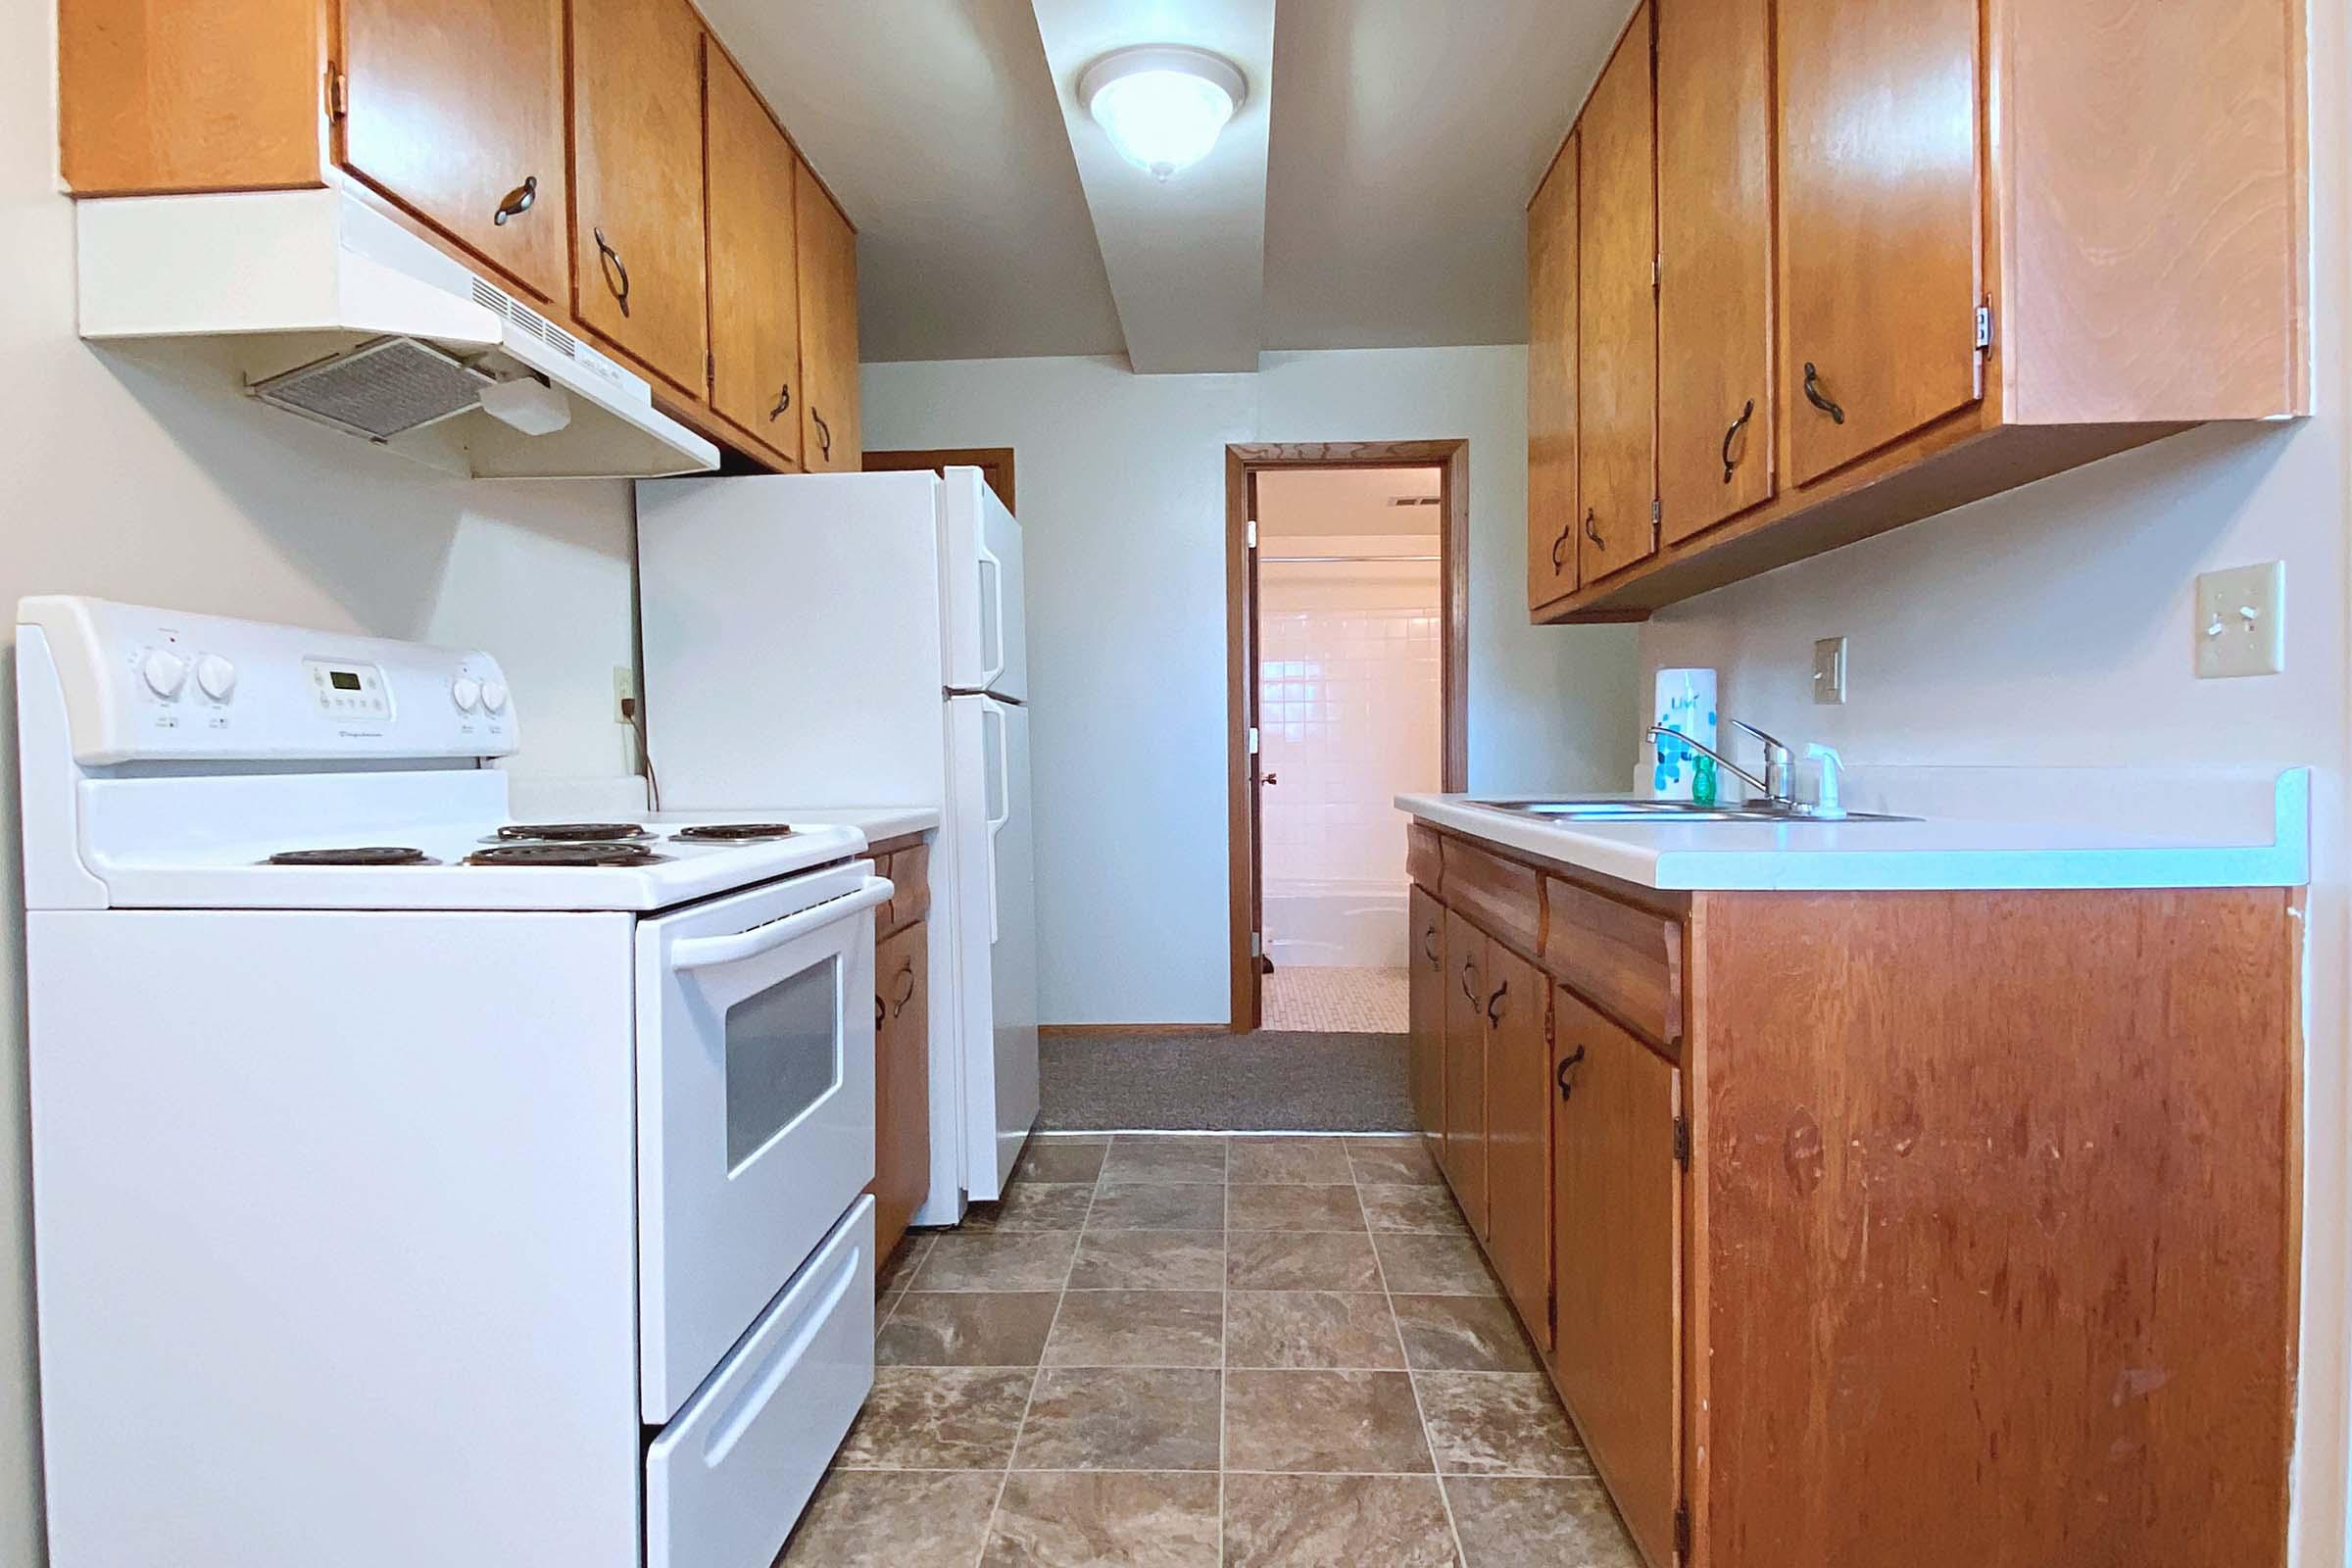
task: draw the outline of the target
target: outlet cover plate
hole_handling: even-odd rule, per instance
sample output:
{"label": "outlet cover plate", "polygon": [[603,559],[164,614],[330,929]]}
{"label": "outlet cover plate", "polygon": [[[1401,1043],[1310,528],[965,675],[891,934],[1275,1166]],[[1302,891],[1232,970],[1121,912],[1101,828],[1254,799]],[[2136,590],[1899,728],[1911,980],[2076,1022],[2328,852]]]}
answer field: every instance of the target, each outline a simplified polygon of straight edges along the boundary
{"label": "outlet cover plate", "polygon": [[1836,706],[1845,703],[1847,651],[1847,638],[1840,636],[1818,640],[1814,646],[1812,684],[1814,701],[1817,705]]}
{"label": "outlet cover plate", "polygon": [[2196,579],[2193,631],[2195,675],[2200,679],[2240,677],[2281,673],[2285,658],[2283,562],[2275,562],[2202,574]]}
{"label": "outlet cover plate", "polygon": [[613,717],[616,723],[634,726],[633,710],[637,698],[635,670],[628,665],[614,665],[612,669],[613,689]]}

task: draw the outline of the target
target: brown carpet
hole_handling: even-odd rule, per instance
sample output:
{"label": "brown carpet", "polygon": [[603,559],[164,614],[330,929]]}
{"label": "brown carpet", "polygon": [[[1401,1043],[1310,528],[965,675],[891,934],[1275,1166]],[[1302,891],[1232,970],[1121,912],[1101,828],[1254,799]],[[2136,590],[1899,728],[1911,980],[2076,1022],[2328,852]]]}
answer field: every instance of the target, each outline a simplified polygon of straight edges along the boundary
{"label": "brown carpet", "polygon": [[1244,1035],[1049,1038],[1041,1043],[1041,1128],[1065,1131],[1162,1130],[1397,1132],[1413,1130],[1407,1083],[1405,1035],[1262,1031]]}

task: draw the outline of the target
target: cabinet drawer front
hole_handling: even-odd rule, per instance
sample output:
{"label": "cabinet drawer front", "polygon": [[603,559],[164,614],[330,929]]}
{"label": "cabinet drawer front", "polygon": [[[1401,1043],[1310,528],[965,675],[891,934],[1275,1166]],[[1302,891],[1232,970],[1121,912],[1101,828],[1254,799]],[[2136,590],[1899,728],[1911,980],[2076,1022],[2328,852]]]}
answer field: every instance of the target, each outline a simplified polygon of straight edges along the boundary
{"label": "cabinet drawer front", "polygon": [[1683,934],[1679,921],[1624,904],[1555,878],[1545,878],[1544,891],[1548,911],[1542,956],[1546,971],[1660,1046],[1678,1046],[1684,1033]]}
{"label": "cabinet drawer front", "polygon": [[1436,894],[1442,891],[1443,858],[1440,835],[1432,829],[1417,822],[1407,824],[1407,873],[1409,879]]}
{"label": "cabinet drawer front", "polygon": [[1444,846],[1446,901],[1489,933],[1529,955],[1538,953],[1541,934],[1541,876],[1533,868],[1495,857],[1459,839],[1446,839]]}

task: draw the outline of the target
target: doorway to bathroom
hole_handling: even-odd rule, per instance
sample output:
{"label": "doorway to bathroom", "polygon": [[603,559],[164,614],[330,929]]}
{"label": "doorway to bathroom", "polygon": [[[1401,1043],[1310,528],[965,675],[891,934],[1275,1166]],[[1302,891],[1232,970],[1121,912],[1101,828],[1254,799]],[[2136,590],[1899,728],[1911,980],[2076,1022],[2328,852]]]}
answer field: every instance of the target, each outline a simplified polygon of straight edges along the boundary
{"label": "doorway to bathroom", "polygon": [[1328,1035],[1403,1034],[1408,1022],[1406,878],[1403,818],[1392,803],[1398,794],[1464,788],[1462,714],[1466,444],[1418,442],[1329,447],[1234,449],[1241,515],[1234,551],[1236,709],[1234,1026]]}

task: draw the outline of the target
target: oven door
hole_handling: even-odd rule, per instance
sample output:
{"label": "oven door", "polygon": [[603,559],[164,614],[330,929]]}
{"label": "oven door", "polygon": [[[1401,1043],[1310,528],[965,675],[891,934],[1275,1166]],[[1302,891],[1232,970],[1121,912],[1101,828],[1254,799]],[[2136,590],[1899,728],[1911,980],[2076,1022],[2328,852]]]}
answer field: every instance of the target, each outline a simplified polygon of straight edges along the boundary
{"label": "oven door", "polygon": [[665,1424],[743,1335],[874,1178],[873,908],[894,891],[862,861],[767,885],[641,922],[637,934],[639,1276],[643,1417],[648,1424]]}

